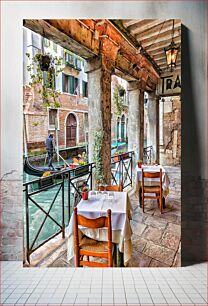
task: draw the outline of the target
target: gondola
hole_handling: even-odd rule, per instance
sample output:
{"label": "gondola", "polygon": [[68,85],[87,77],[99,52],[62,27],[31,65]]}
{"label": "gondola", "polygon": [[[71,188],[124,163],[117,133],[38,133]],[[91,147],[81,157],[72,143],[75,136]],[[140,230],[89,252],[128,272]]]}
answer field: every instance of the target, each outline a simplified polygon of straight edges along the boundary
{"label": "gondola", "polygon": [[63,168],[63,166],[61,167],[55,167],[55,170],[52,170],[48,167],[46,167],[34,166],[30,164],[28,158],[25,158],[24,166],[24,170],[27,174],[40,177],[43,176],[44,172],[50,171],[49,172],[52,174],[58,174],[60,173],[62,168]]}

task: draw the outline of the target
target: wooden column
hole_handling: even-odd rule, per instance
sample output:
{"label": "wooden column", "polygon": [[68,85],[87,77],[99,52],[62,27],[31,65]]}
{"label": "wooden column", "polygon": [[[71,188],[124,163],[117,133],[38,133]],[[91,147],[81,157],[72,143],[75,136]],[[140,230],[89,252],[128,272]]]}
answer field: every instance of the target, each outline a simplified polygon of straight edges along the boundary
{"label": "wooden column", "polygon": [[111,71],[106,69],[103,65],[101,59],[96,57],[95,59],[88,61],[84,71],[88,73],[88,108],[89,130],[89,161],[92,162],[93,161],[94,141],[94,132],[97,130],[102,129],[103,133],[102,152],[102,161],[104,173],[104,177],[107,184],[110,184],[111,180]]}
{"label": "wooden column", "polygon": [[159,109],[159,97],[157,97],[156,100],[156,163],[159,164],[160,162],[160,126]]}
{"label": "wooden column", "polygon": [[140,127],[140,138],[139,155],[139,159],[143,160],[144,146],[144,92],[141,88],[140,90],[139,101],[139,113],[140,121],[139,119]]}

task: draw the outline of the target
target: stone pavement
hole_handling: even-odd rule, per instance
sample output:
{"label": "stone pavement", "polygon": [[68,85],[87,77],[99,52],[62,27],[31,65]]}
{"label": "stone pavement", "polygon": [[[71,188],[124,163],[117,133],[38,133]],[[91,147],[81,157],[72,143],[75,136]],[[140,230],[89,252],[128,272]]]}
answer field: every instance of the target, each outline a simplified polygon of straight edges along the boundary
{"label": "stone pavement", "polygon": [[[145,214],[139,206],[138,197],[133,193],[129,193],[130,199],[133,209],[131,224],[133,232],[132,238],[133,246],[133,252],[132,257],[128,264],[129,267],[176,267],[181,266],[181,255],[180,251],[181,235],[181,202],[180,198],[181,194],[181,175],[180,168],[176,167],[165,167],[170,181],[170,191],[168,196],[166,199],[166,208],[161,216],[156,200],[147,199],[145,203]],[[51,259],[47,266],[58,267],[64,267],[68,266],[66,259],[66,252],[65,245],[63,245],[55,259]],[[46,265],[42,262],[42,266]]]}

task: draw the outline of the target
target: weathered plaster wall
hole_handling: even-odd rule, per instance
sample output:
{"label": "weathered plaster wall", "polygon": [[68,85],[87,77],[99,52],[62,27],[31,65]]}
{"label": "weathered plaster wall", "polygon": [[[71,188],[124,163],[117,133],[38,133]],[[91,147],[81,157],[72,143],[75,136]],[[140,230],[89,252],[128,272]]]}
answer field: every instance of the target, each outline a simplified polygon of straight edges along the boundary
{"label": "weathered plaster wall", "polygon": [[163,105],[163,121],[159,129],[163,129],[163,145],[160,145],[160,163],[164,165],[171,166],[177,166],[181,164],[181,104],[180,97],[174,97],[170,98],[166,98]]}
{"label": "weathered plaster wall", "polygon": [[[207,143],[208,139],[207,110],[207,58],[206,54],[207,32],[206,17],[207,11],[207,1],[138,1],[115,2],[85,2],[81,1],[71,2],[52,1],[49,6],[44,2],[17,2],[3,2],[1,6],[2,12],[2,58],[1,67],[2,71],[1,122],[1,175],[2,193],[5,205],[1,205],[1,212],[12,204],[12,209],[6,211],[2,217],[7,220],[5,227],[1,229],[4,238],[1,242],[2,258],[11,260],[15,258],[21,260],[22,245],[20,243],[20,237],[16,236],[9,241],[8,237],[13,234],[13,224],[18,223],[18,228],[22,228],[22,216],[16,214],[22,207],[22,94],[20,88],[22,88],[22,18],[29,18],[55,18],[128,18],[157,18],[164,19],[173,17],[182,19],[183,28],[182,33],[182,116],[182,264],[188,261],[197,261],[207,259],[207,238],[208,228],[207,219],[208,211],[207,207],[208,181],[208,160]],[[8,63],[13,70],[8,69]],[[11,151],[11,143],[14,143]],[[8,187],[4,189],[5,183]]]}

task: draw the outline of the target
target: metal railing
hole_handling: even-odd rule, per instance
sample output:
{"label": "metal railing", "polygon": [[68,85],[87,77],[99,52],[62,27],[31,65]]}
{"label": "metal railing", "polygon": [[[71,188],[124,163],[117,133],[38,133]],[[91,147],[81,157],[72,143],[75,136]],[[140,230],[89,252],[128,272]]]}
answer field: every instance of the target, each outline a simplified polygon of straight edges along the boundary
{"label": "metal railing", "polygon": [[[81,198],[81,189],[79,184],[80,180],[92,190],[92,181],[93,169],[95,166],[93,162],[88,164],[77,168],[76,169],[64,170],[56,174],[34,180],[23,184],[25,195],[25,240],[26,258],[29,264],[30,262],[30,255],[47,242],[62,232],[62,238],[65,238],[65,207],[67,206],[68,213],[67,224],[71,216],[71,207],[75,207]],[[111,185],[122,184],[123,188],[132,185],[132,160],[134,152],[128,152],[117,155],[111,156],[111,174],[112,178]],[[44,215],[43,220],[40,220],[40,224],[38,224],[38,229],[34,237],[31,237],[30,232],[31,225],[30,218],[30,209],[34,208],[35,205],[37,211],[41,211]],[[49,237],[40,242],[37,241],[40,235],[46,228],[45,224],[49,218],[59,229],[57,230]],[[56,218],[51,215],[52,208],[56,205],[57,196],[61,196],[61,222],[58,222]],[[38,203],[38,197],[33,197],[48,191],[53,191],[53,196],[49,204],[49,197],[47,197],[47,201],[48,209],[44,208],[44,202]],[[57,190],[53,189],[57,188]]]}
{"label": "metal railing", "polygon": [[153,146],[147,146],[149,147],[145,147],[143,151],[143,162],[147,164],[151,163],[152,160]]}
{"label": "metal railing", "polygon": [[[94,164],[92,163],[76,168],[77,169],[64,170],[60,173],[51,175],[47,177],[43,177],[23,184],[24,188],[25,196],[25,228],[26,240],[25,238],[26,246],[26,258],[29,264],[30,262],[30,255],[39,248],[47,242],[55,237],[62,232],[62,238],[65,238],[65,200],[67,201],[68,215],[67,223],[70,218],[71,212],[70,208],[72,203],[71,194],[71,188],[73,187],[76,192],[81,195],[80,190],[77,188],[75,183],[78,178],[85,177],[86,184],[90,183],[90,187],[92,190],[92,169]],[[31,240],[30,229],[31,226],[30,221],[30,205],[34,205],[38,211],[41,211],[45,215],[40,225],[34,238]],[[37,243],[38,238],[45,228],[44,226],[48,218],[60,228],[60,229],[54,233],[49,237],[45,239],[39,243]],[[57,192],[55,191],[47,210],[41,206],[42,203],[38,203],[38,199],[32,196],[42,194],[47,191],[51,191],[58,186]],[[57,198],[60,194],[61,198],[61,225],[50,213],[56,202]],[[68,194],[66,198],[65,197],[64,186],[65,188],[67,183],[67,188]],[[49,201],[47,197],[47,205]]]}
{"label": "metal railing", "polygon": [[131,185],[132,187],[132,165],[133,165],[132,161],[134,152],[132,151],[128,152],[126,152],[121,154],[115,155],[111,157],[111,174],[112,180],[111,184],[114,185],[120,185],[120,183],[123,187],[123,188],[127,187]]}
{"label": "metal railing", "polygon": [[[26,214],[25,218],[26,222],[26,258],[29,264],[30,262],[30,256],[32,253],[54,237],[61,233],[63,238],[65,237],[65,233],[64,210],[64,175],[62,174],[59,182],[55,182],[55,175],[41,179],[31,181],[23,184],[25,188],[25,208]],[[44,218],[38,229],[37,233],[32,241],[30,241],[30,225],[29,221],[30,217],[29,210],[29,201],[33,204],[41,211],[45,214]],[[38,203],[32,196],[36,195],[53,188],[57,187],[58,185],[58,190],[56,191],[54,196],[51,202],[48,210],[44,209],[41,205],[43,203]],[[35,247],[35,244],[45,224],[47,219],[52,220],[60,229],[52,235],[37,245]],[[50,213],[58,196],[61,192],[62,219],[62,223],[60,224],[52,217]],[[33,188],[29,188],[34,185],[34,184],[39,184],[38,189],[34,191]]]}

